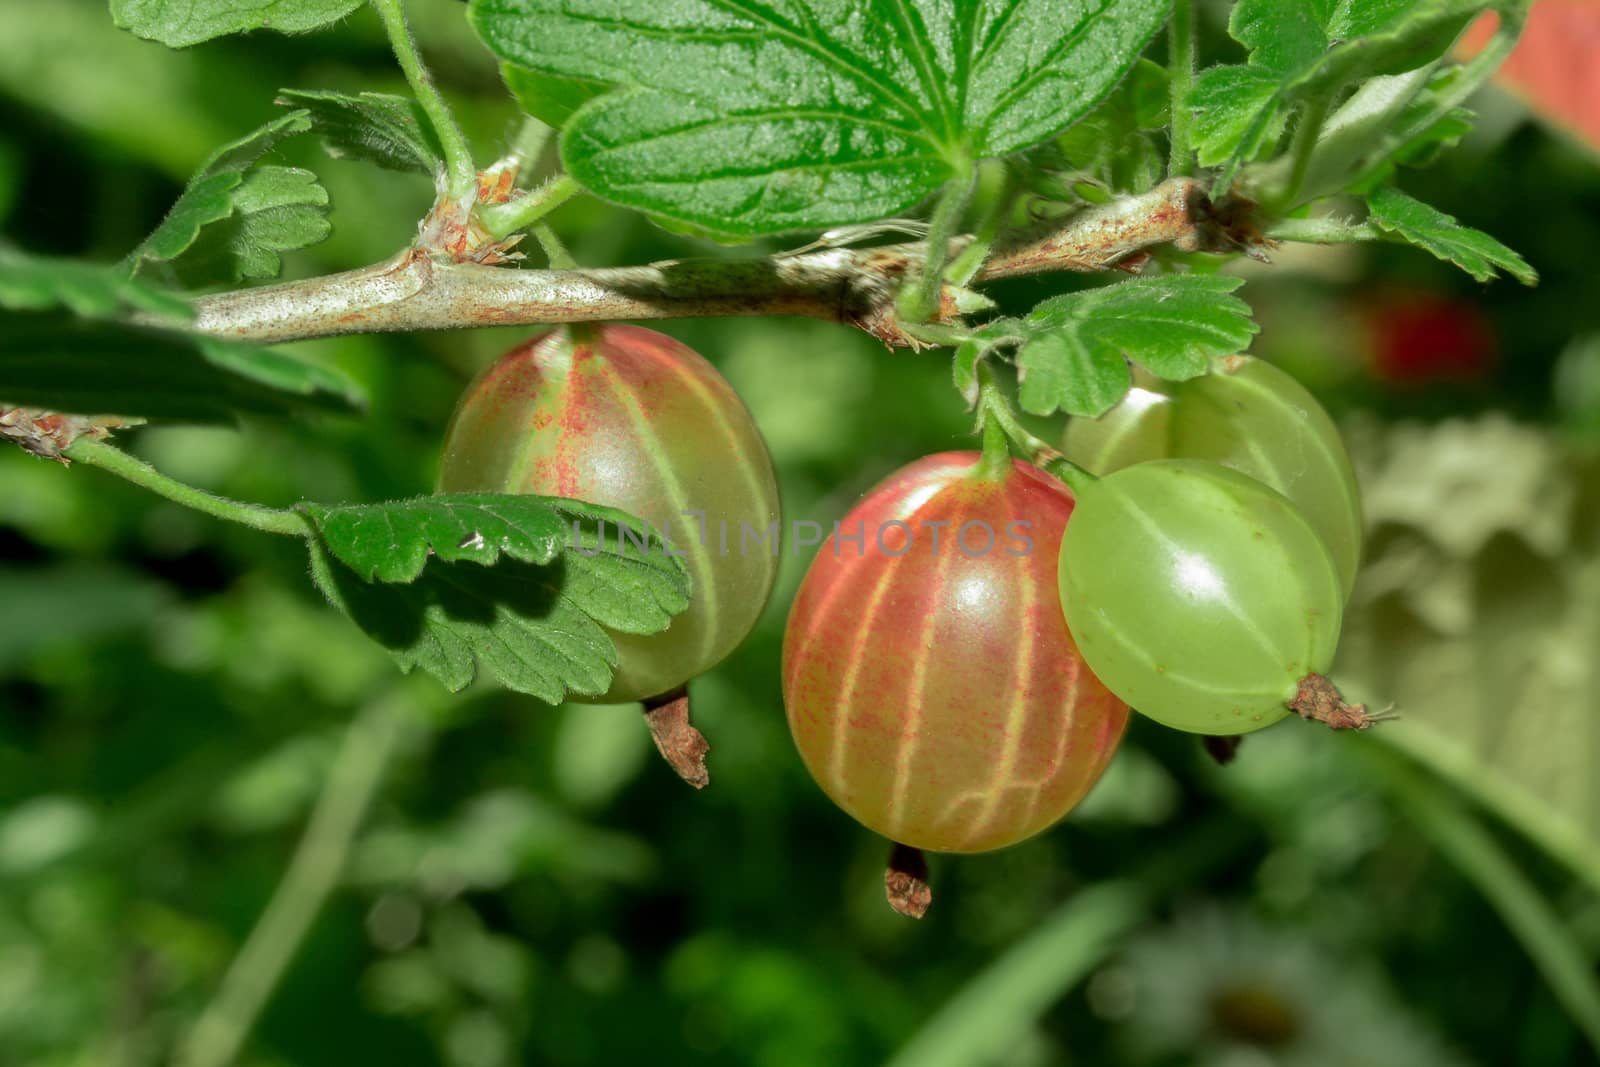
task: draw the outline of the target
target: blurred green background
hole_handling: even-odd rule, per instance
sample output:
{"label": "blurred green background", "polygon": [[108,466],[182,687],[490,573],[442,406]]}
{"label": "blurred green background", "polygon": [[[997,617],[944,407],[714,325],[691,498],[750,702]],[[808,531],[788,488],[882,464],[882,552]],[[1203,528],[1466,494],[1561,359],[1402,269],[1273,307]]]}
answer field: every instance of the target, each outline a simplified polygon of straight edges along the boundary
{"label": "blurred green background", "polygon": [[[381,650],[318,601],[298,545],[214,522],[95,472],[0,451],[0,1065],[164,1064],[197,1021],[281,879],[351,719],[385,725],[356,742],[394,753],[372,809],[340,871],[335,888],[245,1046],[245,1064],[692,1064],[803,1067],[884,1063],[1044,1065],[1572,1065],[1598,1062],[1600,1043],[1600,507],[1600,307],[1592,267],[1600,236],[1600,169],[1593,154],[1536,126],[1509,97],[1488,93],[1467,142],[1405,188],[1518,248],[1544,276],[1538,289],[1480,285],[1413,250],[1286,250],[1243,289],[1265,328],[1254,351],[1297,372],[1344,419],[1365,478],[1373,538],[1345,637],[1343,675],[1361,695],[1400,702],[1405,721],[1353,739],[1290,722],[1248,738],[1232,766],[1215,766],[1192,739],[1137,720],[1105,781],[1061,827],[999,854],[934,860],[935,908],[918,924],[882,903],[884,844],[831,807],[797,761],[784,720],[777,670],[784,614],[807,561],[790,553],[760,629],[736,655],[693,687],[697,720],[712,742],[712,787],[695,794],[656,759],[635,707],[549,707],[480,686],[453,698],[427,679],[401,680]],[[119,33],[95,0],[0,0],[0,215],[4,239],[30,251],[113,261],[157,223],[192,168],[215,146],[269,119],[278,87],[404,90],[374,17],[363,9],[336,30],[299,38],[255,34],[176,53]],[[895,466],[971,440],[942,356],[889,352],[853,331],[814,322],[726,320],[663,325],[717,363],[745,398],[772,447],[788,517],[829,521]],[[428,491],[445,418],[472,372],[530,330],[484,331],[313,342],[298,347],[360,379],[372,396],[368,417],[144,429],[125,437],[133,451],[189,483],[263,503],[374,501]],[[378,261],[405,243],[432,196],[426,182],[324,157],[303,138],[274,155],[318,172],[333,196],[334,237],[288,262],[295,277]],[[452,1],[416,0],[409,6],[428,58],[485,157],[518,127],[493,68]],[[620,264],[717,251],[583,199],[552,218],[582,264]],[[1048,278],[1002,292],[1017,304],[1074,283]]]}

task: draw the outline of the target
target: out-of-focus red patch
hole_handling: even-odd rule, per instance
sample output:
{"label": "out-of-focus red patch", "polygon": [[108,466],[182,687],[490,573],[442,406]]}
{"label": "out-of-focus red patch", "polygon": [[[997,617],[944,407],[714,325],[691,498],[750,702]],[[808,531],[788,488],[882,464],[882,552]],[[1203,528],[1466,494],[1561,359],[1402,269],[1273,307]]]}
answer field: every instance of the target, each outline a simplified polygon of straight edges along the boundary
{"label": "out-of-focus red patch", "polygon": [[[1600,150],[1600,0],[1539,0],[1533,6],[1518,44],[1495,76],[1495,81],[1515,93],[1545,120],[1561,128],[1596,150]],[[1465,58],[1480,52],[1498,26],[1498,17],[1489,13],[1478,20],[1465,34],[1457,51]]]}
{"label": "out-of-focus red patch", "polygon": [[1389,295],[1363,309],[1362,315],[1370,335],[1368,350],[1372,373],[1381,380],[1397,385],[1411,386],[1442,382],[1470,382],[1484,378],[1494,365],[1498,346],[1492,326],[1474,306],[1458,299],[1430,293],[1408,293]]}

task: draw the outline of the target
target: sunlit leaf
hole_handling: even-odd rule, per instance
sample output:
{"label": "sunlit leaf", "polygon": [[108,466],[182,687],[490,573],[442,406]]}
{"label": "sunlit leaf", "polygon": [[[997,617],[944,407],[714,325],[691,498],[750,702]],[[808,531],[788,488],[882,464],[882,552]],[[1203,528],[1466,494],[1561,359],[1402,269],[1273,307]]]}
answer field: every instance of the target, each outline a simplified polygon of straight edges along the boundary
{"label": "sunlit leaf", "polygon": [[1153,276],[1051,298],[1038,305],[1020,324],[1024,339],[1016,358],[1021,374],[1020,399],[1025,410],[1045,416],[1059,409],[1073,415],[1098,416],[1122,398],[1130,384],[1129,359],[1165,379],[1184,380],[1204,372],[1211,358],[1243,350],[1257,330],[1247,305],[1232,293],[1243,279],[1195,275]]}
{"label": "sunlit leaf", "polygon": [[329,600],[389,651],[405,671],[421,667],[453,691],[466,687],[481,670],[507,687],[557,704],[568,694],[596,696],[607,689],[618,654],[607,630],[637,634],[660,632],[688,605],[689,579],[681,558],[642,522],[613,509],[553,498],[471,494],[337,508],[301,505],[320,531],[311,543],[313,579]]}
{"label": "sunlit leaf", "polygon": [[1126,0],[1112,5],[1075,0],[987,0],[953,6],[934,0],[671,0],[619,9],[607,0],[472,0],[471,19],[480,36],[503,61],[546,78],[619,87],[580,107],[563,129],[562,154],[567,167],[586,187],[618,203],[736,237],[874,220],[904,211],[979,158],[1006,155],[1039,143],[1082,117],[1126,74],[1166,15],[1170,0]]}

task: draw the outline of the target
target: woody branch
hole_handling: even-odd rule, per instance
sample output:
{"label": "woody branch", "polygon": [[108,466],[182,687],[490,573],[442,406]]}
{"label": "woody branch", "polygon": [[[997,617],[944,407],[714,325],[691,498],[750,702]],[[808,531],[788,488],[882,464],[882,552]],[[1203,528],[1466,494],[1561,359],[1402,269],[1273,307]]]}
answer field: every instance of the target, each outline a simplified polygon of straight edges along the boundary
{"label": "woody branch", "polygon": [[[857,326],[894,345],[911,343],[894,316],[894,295],[903,277],[921,264],[924,246],[907,244],[864,249],[832,248],[746,260],[685,259],[641,266],[580,270],[530,270],[440,260],[413,248],[384,263],[310,279],[197,298],[194,328],[205,334],[237,340],[270,343],[354,333],[433,330],[484,326],[729,316],[807,316]],[[1143,193],[1079,211],[1047,229],[997,246],[973,282],[1051,271],[1091,272],[1138,265],[1149,249],[1168,244],[1183,250],[1237,248],[1238,242],[1219,221],[1199,182],[1175,177]]]}

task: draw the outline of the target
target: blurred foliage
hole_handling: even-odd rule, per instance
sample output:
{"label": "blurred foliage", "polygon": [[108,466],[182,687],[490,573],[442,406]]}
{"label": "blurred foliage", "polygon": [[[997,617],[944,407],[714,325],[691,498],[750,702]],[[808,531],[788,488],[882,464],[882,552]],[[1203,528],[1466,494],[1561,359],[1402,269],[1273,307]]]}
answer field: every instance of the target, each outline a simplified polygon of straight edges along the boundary
{"label": "blurred foliage", "polygon": [[[455,698],[421,684],[389,774],[333,895],[245,1048],[249,1065],[694,1063],[778,1067],[883,1063],[933,1019],[965,1035],[970,1064],[1586,1064],[1594,1054],[1499,913],[1438,853],[1365,756],[1376,736],[1335,739],[1292,721],[1249,738],[1230,767],[1214,766],[1192,739],[1137,721],[1106,780],[1063,827],[992,856],[934,860],[937,905],[915,925],[882,904],[882,845],[829,805],[796,759],[783,717],[777,671],[784,613],[807,561],[788,551],[773,602],[750,642],[694,688],[697,719],[711,740],[712,787],[695,794],[655,758],[634,707],[551,707],[481,686]],[[212,522],[87,468],[66,469],[5,450],[0,465],[0,1066],[168,1063],[270,898],[353,716],[395,685],[391,661],[314,594],[298,545]],[[1565,826],[1580,866],[1597,852],[1595,480],[1577,444],[1600,428],[1599,316],[1590,261],[1600,238],[1600,185],[1593,161],[1492,95],[1477,101],[1479,129],[1437,169],[1406,176],[1409,191],[1516,246],[1542,274],[1540,288],[1479,284],[1403,248],[1289,250],[1244,287],[1265,328],[1252,350],[1285,363],[1352,421],[1371,484],[1372,561],[1346,635],[1350,667],[1372,694],[1404,700],[1403,750],[1463,754],[1446,772],[1510,823],[1485,821],[1508,857],[1546,896],[1591,970],[1600,953],[1597,892],[1553,856],[1552,827]],[[228,39],[176,54],[118,32],[96,0],[0,1],[0,216],[5,240],[33,252],[116,260],[149,232],[208,153],[273,117],[279,87],[399,92],[401,83],[369,11],[313,36]],[[366,417],[321,413],[219,428],[151,427],[126,435],[133,451],[187,482],[267,504],[373,502],[426,492],[456,391],[521,330],[316,341],[291,350],[354,378],[371,399]],[[809,322],[728,320],[664,326],[718,364],[749,403],[778,464],[787,515],[828,522],[877,479],[917,455],[972,442],[943,360],[889,351],[847,329]],[[426,179],[325,157],[304,137],[274,150],[275,163],[314,170],[331,195],[332,237],[285,257],[292,276],[371,263],[405,242],[432,195]],[[1410,292],[1470,302],[1492,335],[1495,354],[1464,379],[1395,385],[1372,360],[1368,308]],[[440,79],[483,149],[515,131],[513,109],[453,2],[413,0],[413,20]],[[706,251],[708,246],[579,199],[551,218],[582,263],[622,264]],[[1053,278],[1000,289],[1011,314],[1070,284]],[[971,995],[986,982],[1035,1003]]]}

